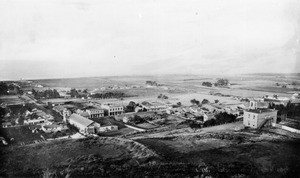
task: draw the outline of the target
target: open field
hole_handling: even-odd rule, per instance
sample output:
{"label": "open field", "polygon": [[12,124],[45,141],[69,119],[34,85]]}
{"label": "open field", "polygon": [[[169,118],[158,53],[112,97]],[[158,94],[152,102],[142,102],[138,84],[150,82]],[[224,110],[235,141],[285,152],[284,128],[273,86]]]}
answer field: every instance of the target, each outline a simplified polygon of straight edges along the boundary
{"label": "open field", "polygon": [[[47,87],[57,88],[55,87],[62,87],[82,89],[86,88],[91,90],[98,88],[116,85],[130,86],[131,85],[138,85],[142,88],[125,89],[121,90],[111,90],[114,91],[120,91],[131,97],[126,97],[122,100],[116,99],[94,100],[102,103],[105,102],[119,103],[124,105],[128,105],[129,101],[141,102],[145,100],[157,100],[157,95],[162,94],[169,96],[168,102],[175,103],[180,102],[185,105],[189,105],[191,99],[201,100],[205,98],[212,102],[216,99],[220,100],[220,102],[229,103],[238,103],[240,102],[229,97],[223,97],[210,95],[210,92],[220,93],[225,95],[245,97],[251,98],[256,97],[261,97],[265,95],[271,95],[276,94],[283,97],[291,97],[291,94],[297,92],[300,85],[300,77],[297,75],[281,75],[275,74],[271,75],[261,74],[253,74],[251,75],[227,76],[208,76],[186,75],[172,75],[150,76],[103,77],[68,79],[59,79],[39,80],[35,81]],[[214,87],[208,87],[202,86],[202,82],[208,81],[214,83],[219,78],[227,78],[232,85],[226,88]],[[146,88],[144,83],[148,80],[155,81],[163,87]],[[42,102],[54,101],[63,100],[65,99],[51,99],[45,100]],[[74,101],[85,101],[78,99],[74,99]],[[287,88],[281,86],[286,84]],[[279,86],[276,85],[277,82]]]}
{"label": "open field", "polygon": [[23,104],[24,102],[24,100],[18,96],[16,95],[7,95],[3,96],[0,96],[0,104],[3,103],[5,103],[9,105],[14,105]]}

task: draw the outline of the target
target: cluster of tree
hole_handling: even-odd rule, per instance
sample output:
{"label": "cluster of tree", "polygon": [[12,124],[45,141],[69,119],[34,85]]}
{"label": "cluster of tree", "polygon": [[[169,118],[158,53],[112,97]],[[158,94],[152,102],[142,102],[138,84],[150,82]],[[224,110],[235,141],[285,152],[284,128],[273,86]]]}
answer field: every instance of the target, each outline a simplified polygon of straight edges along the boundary
{"label": "cluster of tree", "polygon": [[146,119],[141,117],[137,115],[133,115],[135,116],[130,120],[131,123],[138,124],[145,123],[146,121]]}
{"label": "cluster of tree", "polygon": [[[279,105],[275,105],[274,103],[270,103],[269,106],[270,109],[274,109],[278,111],[277,114],[279,117],[283,115],[287,116],[289,118],[296,118],[294,117],[300,116],[300,105],[297,105],[290,102],[288,102],[286,106],[282,105],[283,104]],[[279,119],[278,121],[280,121]]]}
{"label": "cluster of tree", "polygon": [[201,102],[195,99],[192,99],[190,102],[194,105],[196,105],[201,106],[199,105],[210,103],[209,100],[205,99],[204,98]]}
{"label": "cluster of tree", "polygon": [[136,107],[137,107],[137,104],[135,102],[131,101],[130,101],[128,105],[125,107],[124,111],[127,112],[134,112]]}
{"label": "cluster of tree", "polygon": [[196,100],[197,99],[192,99],[190,102],[194,105],[200,105],[200,101]]}
{"label": "cluster of tree", "polygon": [[126,97],[125,93],[121,92],[117,92],[118,91],[114,92],[110,92],[102,93],[97,93],[90,96],[93,98],[102,98],[100,99],[107,98],[121,98],[121,99],[125,97]]}
{"label": "cluster of tree", "polygon": [[80,97],[79,91],[78,91],[74,88],[70,90],[70,93],[71,97],[76,97],[74,98]]}
{"label": "cluster of tree", "polygon": [[234,114],[229,114],[225,112],[220,112],[222,113],[219,113],[215,115],[216,120],[216,124],[219,125],[228,123],[235,122],[237,117],[238,116],[232,115]]}
{"label": "cluster of tree", "polygon": [[70,131],[75,133],[80,131],[79,130],[76,126],[75,126],[69,123],[67,123],[67,126]]}
{"label": "cluster of tree", "polygon": [[[285,84],[276,83],[276,86],[281,86],[283,88],[287,88],[287,85]],[[291,85],[295,84],[295,82],[291,84]]]}
{"label": "cluster of tree", "polygon": [[213,84],[210,82],[204,82],[203,81],[202,86],[212,87]]}
{"label": "cluster of tree", "polygon": [[32,89],[32,94],[33,94],[35,98],[39,99],[40,98],[60,98],[60,96],[56,89],[50,90],[52,89],[48,89],[43,91],[39,91]]}
{"label": "cluster of tree", "polygon": [[155,81],[146,81],[146,85],[153,86],[158,86],[157,82]]}
{"label": "cluster of tree", "polygon": [[227,86],[229,84],[229,80],[228,79],[220,78],[222,79],[218,79],[216,83],[213,84],[216,86]]}
{"label": "cluster of tree", "polygon": [[8,84],[4,82],[0,82],[0,95],[4,95],[19,94],[23,94],[23,91],[20,89],[21,88],[13,84]]}
{"label": "cluster of tree", "polygon": [[168,99],[168,96],[161,94],[160,95],[159,94],[157,98],[162,99]]}
{"label": "cluster of tree", "polygon": [[224,124],[234,122],[236,121],[237,116],[230,114],[229,114],[225,112],[222,112],[215,115],[215,117],[217,119],[212,119],[208,120],[203,123],[203,127],[207,127],[212,126]]}

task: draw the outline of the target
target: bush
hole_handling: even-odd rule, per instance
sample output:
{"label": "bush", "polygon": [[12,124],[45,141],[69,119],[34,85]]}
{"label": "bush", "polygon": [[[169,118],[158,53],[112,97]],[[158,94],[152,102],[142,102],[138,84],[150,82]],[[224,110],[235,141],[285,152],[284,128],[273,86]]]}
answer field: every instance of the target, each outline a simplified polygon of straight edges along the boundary
{"label": "bush", "polygon": [[221,124],[230,123],[236,121],[236,116],[231,114],[225,113],[227,112],[221,112],[223,113],[219,113],[215,115],[216,119],[216,124],[219,124],[217,125]]}
{"label": "bush", "polygon": [[212,87],[212,83],[210,82],[204,82],[203,81],[202,86]]}
{"label": "bush", "polygon": [[229,83],[228,79],[226,79],[220,78],[222,79],[218,79],[216,83],[213,85],[218,86],[227,86]]}

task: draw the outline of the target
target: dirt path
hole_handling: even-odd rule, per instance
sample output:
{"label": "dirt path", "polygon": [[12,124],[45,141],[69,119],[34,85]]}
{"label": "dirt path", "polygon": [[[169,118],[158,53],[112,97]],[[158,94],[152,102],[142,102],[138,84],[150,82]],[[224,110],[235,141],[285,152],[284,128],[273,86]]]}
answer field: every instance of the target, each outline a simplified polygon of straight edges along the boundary
{"label": "dirt path", "polygon": [[129,139],[135,140],[149,138],[158,138],[171,137],[186,136],[190,136],[197,135],[209,132],[215,132],[234,131],[238,129],[243,127],[243,123],[240,121],[238,122],[226,124],[210,127],[194,130],[190,128],[176,129],[177,130],[168,131],[146,135],[134,137],[133,137]]}

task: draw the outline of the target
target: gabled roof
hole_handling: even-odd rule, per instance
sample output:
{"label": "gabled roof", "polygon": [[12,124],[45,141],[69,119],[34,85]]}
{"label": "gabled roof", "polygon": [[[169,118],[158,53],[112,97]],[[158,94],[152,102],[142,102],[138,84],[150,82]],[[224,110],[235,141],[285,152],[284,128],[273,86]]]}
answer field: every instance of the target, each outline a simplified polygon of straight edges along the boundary
{"label": "gabled roof", "polygon": [[61,105],[57,105],[59,106],[55,106],[52,108],[58,111],[63,111],[65,107]]}
{"label": "gabled roof", "polygon": [[77,114],[72,114],[69,119],[84,126],[88,126],[91,125],[94,121],[91,120],[81,116]]}

